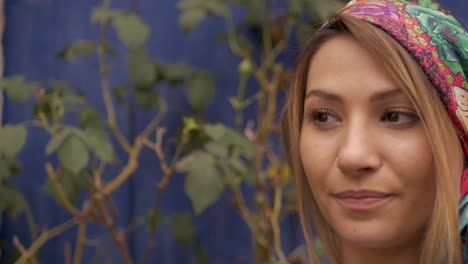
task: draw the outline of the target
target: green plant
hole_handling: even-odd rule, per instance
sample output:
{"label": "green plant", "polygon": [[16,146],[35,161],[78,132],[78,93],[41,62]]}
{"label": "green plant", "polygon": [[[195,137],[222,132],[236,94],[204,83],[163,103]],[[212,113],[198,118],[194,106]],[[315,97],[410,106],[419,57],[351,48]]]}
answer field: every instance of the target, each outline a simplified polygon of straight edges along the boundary
{"label": "green plant", "polygon": [[[126,244],[126,237],[136,226],[145,223],[148,231],[153,235],[158,226],[168,220],[158,209],[161,195],[171,177],[182,164],[181,155],[187,151],[187,129],[175,136],[175,151],[171,157],[163,150],[166,142],[166,128],[160,125],[168,109],[168,103],[160,96],[158,89],[162,83],[184,87],[189,104],[195,112],[203,110],[211,100],[211,96],[204,94],[203,100],[196,100],[191,94],[201,89],[208,91],[213,90],[214,78],[207,72],[194,69],[182,63],[169,63],[149,57],[146,45],[150,35],[150,27],[135,13],[109,8],[110,1],[105,1],[103,6],[93,9],[90,21],[100,27],[100,38],[96,40],[79,40],[64,48],[58,55],[62,59],[72,62],[78,59],[98,57],[101,97],[105,110],[104,118],[82,93],[73,89],[67,82],[54,80],[42,82],[27,82],[22,75],[8,77],[0,81],[0,91],[5,92],[9,100],[19,103],[31,100],[35,101],[34,118],[14,125],[10,124],[0,127],[0,211],[6,211],[13,217],[26,214],[33,244],[27,249],[16,237],[12,242],[21,254],[16,263],[39,263],[36,252],[49,240],[69,229],[77,226],[77,239],[72,263],[80,263],[88,225],[105,224],[125,263],[134,263]],[[51,136],[44,153],[49,159],[44,166],[47,177],[43,190],[53,196],[61,207],[71,214],[70,220],[52,229],[40,232],[28,204],[12,182],[13,177],[21,171],[21,162],[16,158],[27,141],[29,127],[38,127]],[[163,173],[161,181],[156,184],[154,205],[143,217],[136,217],[129,228],[118,228],[118,207],[113,200],[112,194],[122,187],[136,171],[144,148],[152,149],[156,155]],[[117,120],[116,101],[123,107],[138,107],[144,110],[154,110],[156,114],[146,127],[133,138],[124,135]],[[183,213],[171,216],[171,229],[176,240],[187,241],[193,237],[195,231],[191,225],[191,214]],[[110,85],[111,70],[125,68],[130,78],[128,83],[114,87]],[[112,29],[126,48],[125,54],[118,54],[107,40],[108,32]],[[153,238],[140,261],[145,262],[155,243]],[[108,169],[114,167],[118,172],[114,175],[109,175]],[[135,100],[137,104],[131,105],[126,102]]]}
{"label": "green plant", "polygon": [[[235,113],[235,128],[230,128],[222,124],[212,124],[203,121],[193,122],[191,129],[202,135],[203,143],[200,149],[189,154],[195,161],[183,169],[187,173],[186,190],[193,203],[195,212],[199,213],[217,201],[224,188],[230,189],[235,206],[251,231],[255,254],[254,263],[287,263],[287,258],[282,249],[280,223],[284,216],[296,211],[295,195],[288,167],[277,146],[279,142],[279,124],[280,100],[284,87],[288,86],[291,80],[292,72],[280,58],[281,53],[286,52],[291,41],[301,44],[310,36],[314,29],[310,25],[319,24],[331,13],[343,5],[343,1],[322,1],[288,0],[285,9],[274,8],[274,1],[270,0],[255,1],[249,0],[180,0],[176,6],[182,11],[179,19],[180,25],[187,33],[194,29],[202,20],[211,15],[223,17],[226,27],[226,34],[220,38],[225,40],[233,53],[239,57],[237,95],[228,99]],[[245,185],[253,191],[256,201],[254,207],[247,205],[241,188]],[[241,6],[247,15],[239,22],[235,23],[230,6]],[[249,79],[253,79],[257,88],[255,93],[246,96],[246,90]],[[252,119],[245,121],[246,109],[255,105],[256,113]],[[196,195],[202,191],[206,196]]]}
{"label": "green plant", "polygon": [[[276,146],[279,142],[278,113],[283,89],[291,79],[292,73],[280,58],[294,35],[297,43],[303,43],[311,33],[310,24],[317,24],[328,9],[334,9],[339,0],[322,2],[321,8],[307,0],[289,0],[285,9],[275,9],[271,0],[181,0],[176,5],[181,11],[180,26],[187,33],[193,30],[202,20],[211,15],[223,17],[226,23],[226,34],[220,37],[240,59],[237,68],[239,79],[237,95],[226,99],[235,111],[235,128],[219,123],[211,123],[203,118],[202,113],[213,97],[214,78],[207,72],[194,69],[184,64],[173,64],[150,58],[145,46],[150,36],[150,27],[137,14],[122,10],[111,9],[108,1],[92,11],[91,22],[100,26],[100,38],[96,40],[78,40],[62,50],[58,56],[68,61],[98,56],[101,98],[105,107],[104,118],[82,93],[70,88],[69,83],[54,80],[34,83],[28,82],[21,76],[11,76],[0,81],[0,90],[5,92],[9,100],[17,102],[35,100],[34,118],[14,125],[10,124],[0,127],[0,210],[5,210],[13,216],[26,215],[33,243],[27,248],[16,238],[13,242],[20,255],[18,263],[38,263],[37,253],[47,241],[69,229],[77,227],[77,240],[73,255],[73,264],[80,263],[88,225],[105,224],[125,263],[133,263],[126,244],[126,236],[143,222],[153,239],[157,227],[168,220],[159,209],[161,194],[175,173],[185,173],[185,190],[192,203],[196,216],[215,203],[226,188],[231,192],[234,205],[251,231],[256,263],[286,263],[287,259],[281,244],[280,223],[284,216],[296,211],[293,186],[287,165]],[[70,220],[52,229],[40,232],[28,204],[11,181],[21,170],[21,162],[16,158],[27,141],[29,127],[39,127],[51,136],[44,153],[51,159],[44,165],[47,179],[43,189],[55,198],[60,206],[71,214]],[[144,216],[136,217],[129,228],[117,227],[118,209],[111,195],[124,185],[136,171],[144,148],[149,148],[156,154],[163,176],[156,186],[154,203]],[[183,126],[175,137],[176,147],[170,158],[164,150],[166,128],[160,125],[169,107],[157,89],[163,83],[184,87],[187,101],[193,111],[182,120]],[[120,107],[138,108],[156,111],[154,118],[132,139],[122,133],[116,115],[116,101]],[[195,231],[192,225],[190,212],[171,216],[171,229],[175,239],[182,242],[191,240]],[[110,87],[110,74],[113,69],[126,69],[130,78],[129,83]],[[118,54],[106,38],[111,28],[127,49],[125,54]],[[235,24],[230,6],[242,6],[247,16]],[[249,188],[254,194],[255,206],[248,206],[241,188]],[[151,239],[140,262],[145,262],[156,242]],[[252,79],[257,87],[254,93],[247,95],[247,82]],[[245,109],[253,106],[257,110],[251,120]],[[116,175],[108,175],[110,167],[119,169]],[[199,253],[201,261],[206,257]]]}

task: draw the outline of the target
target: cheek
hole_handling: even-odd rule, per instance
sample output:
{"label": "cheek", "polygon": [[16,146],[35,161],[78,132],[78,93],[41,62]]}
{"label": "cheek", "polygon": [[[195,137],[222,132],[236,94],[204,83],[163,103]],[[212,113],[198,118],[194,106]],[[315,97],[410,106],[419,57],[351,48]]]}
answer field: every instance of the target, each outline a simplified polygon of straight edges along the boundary
{"label": "cheek", "polygon": [[406,138],[387,142],[393,147],[387,148],[386,159],[388,168],[392,171],[393,180],[397,181],[397,185],[401,195],[401,203],[400,207],[401,221],[405,222],[405,215],[413,215],[413,220],[406,220],[413,223],[414,226],[424,226],[432,213],[435,199],[436,189],[436,183],[435,161],[432,148],[428,139],[422,130],[418,135],[413,135],[409,134]]}
{"label": "cheek", "polygon": [[330,140],[330,137],[325,138],[307,131],[301,134],[299,147],[300,155],[304,171],[308,181],[311,191],[319,203],[320,197],[316,197],[322,194],[327,193],[329,185],[327,182],[328,177],[335,163],[336,157],[336,140]]}
{"label": "cheek", "polygon": [[330,168],[334,161],[333,154],[333,146],[329,144],[327,140],[321,140],[316,136],[312,135],[310,132],[306,132],[301,134],[299,147],[300,155],[304,170],[306,174],[310,181],[324,176],[324,175]]}

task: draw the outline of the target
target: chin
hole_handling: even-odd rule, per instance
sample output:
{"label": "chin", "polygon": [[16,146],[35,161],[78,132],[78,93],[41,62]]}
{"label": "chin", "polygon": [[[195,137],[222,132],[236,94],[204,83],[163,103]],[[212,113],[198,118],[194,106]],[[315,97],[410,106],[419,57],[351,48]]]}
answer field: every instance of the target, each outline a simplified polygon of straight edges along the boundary
{"label": "chin", "polygon": [[392,230],[392,225],[379,225],[368,223],[363,223],[359,224],[352,224],[347,226],[345,225],[335,230],[338,237],[342,242],[350,244],[354,247],[363,248],[386,248],[397,247],[404,242],[404,237],[402,236],[402,232],[398,232],[398,230]]}

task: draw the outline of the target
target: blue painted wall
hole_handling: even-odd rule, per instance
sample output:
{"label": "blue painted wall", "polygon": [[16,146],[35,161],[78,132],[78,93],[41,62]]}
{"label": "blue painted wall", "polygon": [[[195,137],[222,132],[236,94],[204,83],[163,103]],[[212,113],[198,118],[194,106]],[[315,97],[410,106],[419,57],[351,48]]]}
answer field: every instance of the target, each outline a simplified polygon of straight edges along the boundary
{"label": "blue painted wall", "polygon": [[[6,0],[6,28],[4,43],[6,66],[4,75],[24,74],[28,80],[63,79],[71,81],[75,87],[83,89],[102,110],[102,105],[95,94],[98,86],[97,61],[93,59],[71,64],[55,59],[56,53],[68,43],[81,38],[97,38],[98,31],[89,24],[89,11],[102,1],[78,0]],[[179,28],[177,22],[178,12],[175,7],[176,0],[160,0],[156,1],[140,0],[140,13],[152,27],[150,50],[153,56],[172,62],[186,62],[193,66],[209,70],[217,74],[216,98],[206,113],[210,121],[232,122],[234,112],[227,106],[227,97],[235,94],[237,82],[236,67],[238,60],[231,53],[226,45],[213,41],[217,34],[224,32],[222,20],[214,18],[204,21],[192,34],[185,36]],[[208,252],[210,263],[250,263],[251,253],[249,233],[236,212],[231,208],[226,194],[222,202],[209,209],[195,220],[199,234],[197,238]],[[26,149],[21,154],[25,170],[17,180],[18,187],[24,192],[39,222],[51,228],[70,217],[57,207],[52,199],[42,194],[42,185],[45,179],[43,170],[44,158],[41,154],[48,139],[45,134],[34,130]],[[141,168],[133,178],[132,182],[113,196],[119,204],[122,219],[121,226],[127,225],[131,216],[140,215],[151,206],[154,196],[154,183],[161,175],[155,163],[155,157],[147,152],[141,163]],[[189,247],[178,246],[171,238],[166,227],[157,232],[158,244],[151,257],[151,263],[197,263],[192,251]],[[175,177],[163,195],[162,209],[168,214],[181,211],[189,211],[191,207],[187,198],[183,195],[183,182],[181,177]],[[68,232],[59,239],[52,239],[40,253],[44,263],[64,263],[64,243],[74,243],[74,232]],[[130,113],[125,109],[118,109],[118,119],[126,134],[130,135],[151,119],[152,113]],[[7,102],[4,109],[7,123],[14,123],[31,118],[31,105],[17,105]],[[5,218],[0,233],[0,240],[11,239],[11,234],[16,234],[29,245],[24,219],[14,223]],[[283,226],[284,245],[287,253],[299,243],[299,226],[297,220],[291,219]],[[468,25],[468,1],[440,1]],[[130,238],[132,253],[138,260],[147,242],[146,234],[141,230]],[[113,244],[102,226],[90,229],[88,237]],[[184,106],[181,92],[162,86],[162,93]],[[114,247],[104,254],[109,263],[118,263],[119,255]],[[132,0],[113,0],[112,5],[117,8],[131,8]],[[177,125],[174,114],[170,114],[166,124],[173,130]],[[118,73],[112,76],[113,83],[117,84],[125,80]],[[91,260],[93,251],[89,247],[84,258]],[[116,46],[122,51],[123,46]]]}

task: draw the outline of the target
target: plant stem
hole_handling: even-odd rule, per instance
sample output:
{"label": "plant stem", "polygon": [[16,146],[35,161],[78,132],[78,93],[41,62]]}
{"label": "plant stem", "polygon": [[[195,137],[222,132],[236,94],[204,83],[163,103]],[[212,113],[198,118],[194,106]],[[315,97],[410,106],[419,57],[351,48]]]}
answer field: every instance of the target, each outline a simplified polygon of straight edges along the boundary
{"label": "plant stem", "polygon": [[153,131],[161,121],[164,116],[167,112],[167,104],[163,101],[165,100],[161,100],[161,104],[160,109],[158,113],[154,119],[150,122],[140,135],[143,138],[147,138]]}
{"label": "plant stem", "polygon": [[33,256],[34,256],[38,249],[39,249],[49,240],[57,236],[71,228],[75,225],[77,224],[77,222],[75,218],[72,219],[48,231],[43,232],[39,237],[24,254],[20,255],[22,256],[17,260],[16,264],[24,264]]}
{"label": "plant stem", "polygon": [[262,27],[262,38],[263,42],[264,56],[268,57],[270,53],[271,53],[273,48],[272,46],[272,42],[271,21],[272,18],[271,15],[272,4],[270,0],[267,0],[265,4],[265,8],[264,12],[265,12],[264,16],[265,16]]}
{"label": "plant stem", "polygon": [[252,213],[249,209],[246,204],[243,196],[239,187],[234,184],[230,182],[228,182],[228,186],[230,187],[232,192],[234,196],[234,198],[239,208],[240,213],[242,218],[249,228],[256,242],[257,243],[263,246],[267,246],[268,242],[258,233],[258,228]]}
{"label": "plant stem", "polygon": [[143,139],[137,136],[134,146],[130,149],[129,154],[129,159],[126,166],[122,170],[119,175],[106,185],[102,190],[102,195],[109,195],[118,188],[134,173],[138,166],[138,158],[141,150],[143,146]]}
{"label": "plant stem", "polygon": [[238,42],[236,38],[234,25],[232,19],[232,15],[228,15],[225,19],[226,23],[228,42],[228,44],[232,52],[237,55],[241,57],[248,57],[247,52],[244,51],[238,44]]}
{"label": "plant stem", "polygon": [[273,231],[274,241],[274,246],[276,254],[279,258],[280,259],[280,263],[285,264],[287,263],[286,257],[281,247],[281,232],[279,224],[279,218],[282,205],[282,187],[278,182],[275,184],[274,193],[274,200],[273,211],[271,217],[271,223]]}
{"label": "plant stem", "polygon": [[75,248],[73,259],[73,264],[80,264],[83,251],[84,242],[86,238],[86,230],[87,224],[85,221],[81,220],[79,223],[78,230],[77,239],[76,243]]}
{"label": "plant stem", "polygon": [[25,201],[24,206],[24,211],[31,234],[31,241],[35,241],[37,239],[38,235],[38,233],[37,224],[35,223],[34,216],[30,207],[29,205],[30,204]]}
{"label": "plant stem", "polygon": [[[127,152],[130,152],[131,148],[130,145],[118,126],[116,118],[115,111],[110,90],[109,75],[109,70],[106,66],[105,61],[105,52],[103,47],[99,45],[98,50],[98,54],[100,69],[100,76],[103,100],[105,105],[107,116],[107,123],[109,128],[122,148]],[[106,30],[107,26],[102,24],[101,29],[101,41],[103,42],[105,38]]]}
{"label": "plant stem", "polygon": [[242,112],[245,106],[244,106],[243,102],[247,85],[248,80],[249,78],[249,74],[246,74],[241,72],[240,74],[239,81],[238,90],[237,101],[242,105],[240,105],[235,109],[236,113],[235,121],[236,125],[236,126],[239,130],[242,126],[243,118]]}
{"label": "plant stem", "polygon": [[[18,251],[22,254],[25,254],[27,250],[25,248],[21,243],[18,238],[19,237],[14,236],[13,239],[13,244]],[[34,254],[33,256],[32,254],[31,259],[31,264],[39,264],[39,262]]]}
{"label": "plant stem", "polygon": [[125,263],[128,264],[133,264],[133,261],[131,257],[127,247],[125,243],[125,234],[122,232],[118,232],[113,221],[109,216],[109,215],[104,206],[102,201],[102,197],[96,197],[96,203],[104,219],[104,222],[110,233],[112,238],[118,247]]}
{"label": "plant stem", "polygon": [[45,166],[46,171],[53,184],[56,191],[58,195],[59,200],[67,211],[80,220],[85,218],[83,214],[77,209],[72,204],[67,197],[65,192],[62,187],[60,182],[59,182],[57,173],[49,162],[47,162]]}

